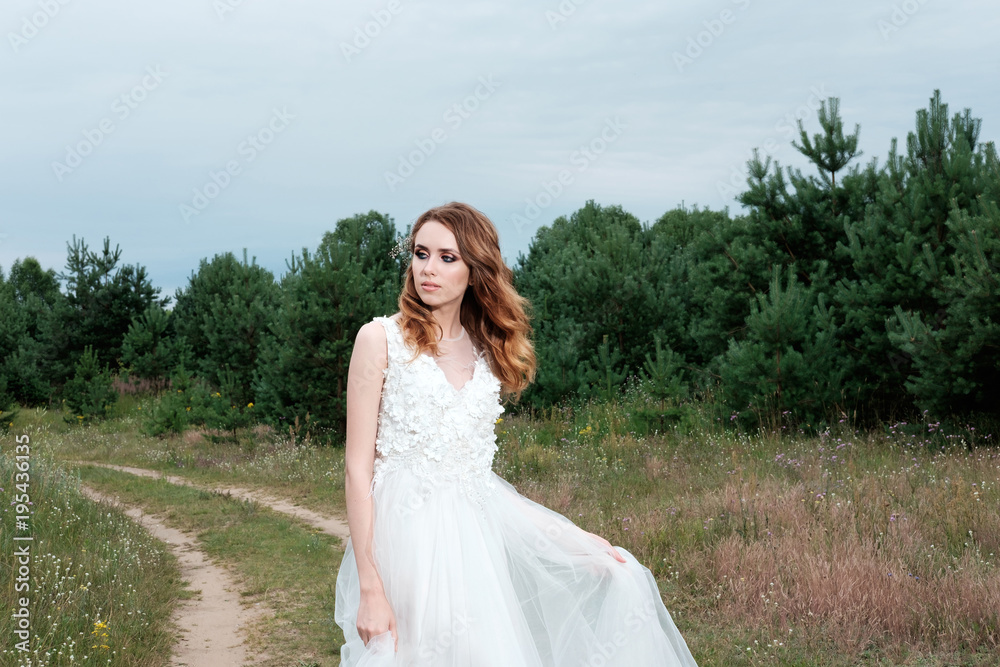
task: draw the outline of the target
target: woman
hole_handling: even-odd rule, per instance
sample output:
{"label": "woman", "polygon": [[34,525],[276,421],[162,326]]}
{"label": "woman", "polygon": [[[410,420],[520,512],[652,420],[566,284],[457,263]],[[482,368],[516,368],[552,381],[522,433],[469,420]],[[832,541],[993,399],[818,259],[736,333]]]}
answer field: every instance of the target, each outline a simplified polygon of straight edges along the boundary
{"label": "woman", "polygon": [[517,397],[534,377],[535,365],[525,301],[512,287],[512,273],[501,257],[496,229],[488,218],[467,204],[453,203],[424,212],[415,222],[405,248],[413,254],[395,316],[377,318],[360,328],[352,355],[347,388],[346,498],[350,535],[337,580],[335,619],[346,635],[340,658],[344,667],[390,665],[447,667],[611,665],[688,667],[696,664],[663,604],[651,573],[624,549],[578,527],[563,516],[525,498],[491,470],[496,445],[494,425],[502,413],[501,394]]}

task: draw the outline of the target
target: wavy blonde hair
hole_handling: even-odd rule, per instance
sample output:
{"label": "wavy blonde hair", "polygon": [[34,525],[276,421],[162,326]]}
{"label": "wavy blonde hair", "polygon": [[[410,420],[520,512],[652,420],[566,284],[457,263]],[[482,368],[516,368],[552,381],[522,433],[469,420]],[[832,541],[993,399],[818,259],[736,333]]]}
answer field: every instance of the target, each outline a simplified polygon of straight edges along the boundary
{"label": "wavy blonde hair", "polygon": [[513,286],[513,273],[501,256],[497,231],[491,220],[480,211],[464,203],[454,202],[425,211],[414,223],[404,249],[411,254],[398,304],[402,316],[400,323],[405,341],[416,348],[415,358],[426,351],[433,356],[438,354],[437,338],[430,308],[422,302],[417,293],[412,269],[412,255],[417,232],[428,221],[438,221],[454,234],[462,260],[470,266],[470,282],[460,307],[460,322],[486,352],[493,372],[500,381],[503,394],[519,399],[522,391],[534,380],[537,360],[530,336],[532,332],[529,319],[530,302],[516,292]]}

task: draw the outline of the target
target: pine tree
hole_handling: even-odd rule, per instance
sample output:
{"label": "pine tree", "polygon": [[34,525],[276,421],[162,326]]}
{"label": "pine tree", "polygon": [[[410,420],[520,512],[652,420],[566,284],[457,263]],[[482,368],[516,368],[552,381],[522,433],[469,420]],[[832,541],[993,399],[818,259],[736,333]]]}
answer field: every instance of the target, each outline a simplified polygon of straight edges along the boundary
{"label": "pine tree", "polygon": [[91,347],[101,361],[117,368],[121,353],[121,341],[133,319],[155,302],[165,307],[170,298],[158,299],[160,289],[152,286],[144,267],[137,265],[118,266],[123,251],[117,246],[110,249],[110,239],[106,237],[101,252],[90,251],[83,239],[77,240],[74,234],[72,243],[67,243],[68,251],[66,270],[58,276],[66,282],[66,299],[57,303],[57,321],[64,334],[49,342],[56,347],[54,356],[63,362],[62,368],[56,367],[57,376],[54,380],[59,381],[69,359],[74,358],[87,346]]}
{"label": "pine tree", "polygon": [[[950,262],[945,264],[946,271],[934,281],[933,294],[944,307],[937,317],[930,319],[918,311],[908,311],[898,305],[888,323],[889,339],[910,362],[906,386],[921,409],[929,411],[938,417],[984,412],[996,414],[1000,406],[1000,205],[1000,163],[993,145],[986,145],[979,168],[986,182],[985,191],[968,211],[953,207],[946,226]],[[926,279],[930,279],[935,266],[931,255],[925,257],[920,269]]]}
{"label": "pine tree", "polygon": [[[660,227],[670,216],[674,219],[667,226],[690,226],[676,235],[677,241],[672,253],[666,253],[670,260],[660,262],[663,272],[657,284],[656,292],[665,296],[654,310],[661,325],[657,328],[671,347],[679,352],[695,366],[706,369],[726,351],[729,339],[742,336],[751,301],[757,293],[766,290],[770,272],[770,264],[761,244],[753,242],[745,217],[730,218],[727,213],[684,211],[682,223],[677,212],[668,213],[650,230],[654,235],[653,249],[658,247],[657,239],[663,236]],[[669,236],[661,242],[666,246],[671,242]],[[701,373],[702,384],[707,379],[707,373]]]}
{"label": "pine tree", "polygon": [[886,166],[879,176],[877,198],[864,217],[845,224],[847,242],[841,245],[841,254],[850,260],[850,267],[836,287],[834,298],[840,314],[847,369],[845,393],[857,397],[870,422],[894,411],[913,409],[913,396],[905,391],[906,378],[914,372],[912,354],[892,343],[886,321],[897,334],[903,322],[896,315],[897,308],[908,315],[907,325],[917,326],[914,315],[934,330],[943,326],[948,312],[948,299],[939,288],[952,263],[948,221],[953,209],[973,211],[990,180],[982,177],[984,153],[976,148],[981,122],[972,118],[969,109],[949,120],[947,107],[936,90],[927,109],[918,111],[915,131],[908,134],[906,155],[899,155],[894,139]]}
{"label": "pine tree", "polygon": [[[556,318],[537,319],[532,323],[536,339],[546,343],[536,347],[537,371],[535,382],[525,394],[524,403],[539,409],[545,408],[569,397],[574,397],[583,380],[581,355],[587,352],[582,343],[584,335],[582,325],[574,320],[565,317]],[[557,340],[561,344],[552,344]]]}
{"label": "pine tree", "polygon": [[192,275],[186,288],[177,292],[173,317],[178,335],[193,352],[197,375],[216,388],[220,388],[227,369],[236,374],[238,381],[233,400],[238,404],[244,405],[255,400],[252,388],[260,352],[270,335],[269,324],[273,320],[280,296],[280,290],[271,272],[248,259],[245,248],[242,263],[230,252],[213,257],[213,261],[201,260],[198,273]]}
{"label": "pine tree", "polygon": [[52,393],[52,389],[46,367],[45,342],[46,321],[51,317],[54,305],[62,298],[54,270],[43,271],[35,258],[29,257],[13,263],[8,281],[3,281],[0,274],[0,377],[5,379],[7,392],[14,403],[37,406],[47,404]]}
{"label": "pine tree", "polygon": [[354,340],[360,327],[376,316],[395,313],[406,257],[390,257],[389,252],[399,239],[392,217],[372,211],[338,221],[334,231],[326,233],[315,254],[303,249],[301,257],[293,256],[281,285],[282,299],[269,327],[271,335],[262,348],[255,385],[256,408],[272,425],[285,427],[298,419],[303,425],[310,414],[310,426],[321,440],[330,441],[344,433],[346,420],[346,382]]}
{"label": "pine tree", "polygon": [[[661,268],[650,263],[649,236],[638,219],[617,206],[603,207],[590,201],[569,218],[561,217],[537,232],[526,255],[520,255],[514,271],[516,289],[531,302],[536,350],[542,368],[546,359],[561,359],[557,372],[540,372],[535,382],[524,394],[525,401],[533,405],[546,401],[559,401],[572,386],[562,378],[576,375],[578,387],[585,362],[599,367],[598,351],[605,336],[614,353],[622,358],[624,369],[637,369],[650,346],[649,331],[657,327],[657,312],[652,308]],[[555,349],[568,345],[560,336],[572,330],[578,357],[577,368],[570,370],[565,365],[572,353]]]}
{"label": "pine tree", "polygon": [[[804,284],[809,285],[818,278],[817,269],[822,262],[828,265],[832,275],[840,275],[846,263],[836,257],[837,244],[845,239],[844,224],[863,216],[867,205],[875,195],[871,189],[875,181],[876,166],[873,161],[862,171],[859,166],[847,171],[838,185],[837,175],[845,170],[850,162],[862,154],[857,147],[861,127],[856,124],[854,133],[844,136],[838,97],[821,102],[818,118],[822,131],[810,138],[799,120],[800,142],[792,145],[813,164],[819,175],[805,177],[799,169],[786,168],[785,174],[776,160],[772,174],[770,156],[762,161],[757,150],[748,164],[748,190],[739,196],[739,201],[751,209],[747,220],[749,238],[762,248],[767,258],[768,272],[775,263],[787,267],[794,263]],[[827,292],[830,286],[820,284],[818,288]]]}
{"label": "pine tree", "polygon": [[[733,240],[742,230],[741,222],[732,220],[726,211],[718,212],[695,208],[679,207],[664,214],[649,229],[649,262],[652,269],[651,302],[646,306],[653,315],[654,326],[646,335],[654,341],[658,336],[671,350],[703,366],[724,350],[731,331],[740,328],[748,312],[749,290],[746,278],[739,270],[733,270]],[[654,350],[647,349],[644,356],[648,356]]]}
{"label": "pine tree", "polygon": [[66,407],[71,414],[63,418],[70,423],[85,423],[95,419],[104,419],[119,396],[112,386],[113,378],[106,364],[100,364],[97,353],[88,345],[75,366],[75,373],[72,379],[66,383],[64,390]]}
{"label": "pine tree", "polygon": [[165,385],[172,370],[181,363],[190,363],[192,352],[183,339],[179,339],[176,335],[170,313],[166,311],[157,304],[153,304],[139,317],[133,320],[123,340],[122,347],[122,360],[130,376],[152,381],[156,389]]}
{"label": "pine tree", "polygon": [[843,374],[837,353],[837,332],[824,295],[813,288],[799,285],[795,271],[788,271],[784,286],[781,280],[782,268],[775,267],[768,293],[757,296],[746,322],[747,336],[741,341],[732,340],[721,372],[725,399],[734,413],[762,424],[786,422],[814,426],[833,413],[841,396],[840,389]]}
{"label": "pine tree", "polygon": [[638,373],[644,384],[644,389],[650,397],[659,402],[660,409],[664,410],[668,401],[676,401],[686,396],[687,390],[685,379],[685,362],[682,356],[678,354],[668,347],[664,347],[658,334],[655,338],[655,351],[653,355],[647,353],[645,363]]}
{"label": "pine tree", "polygon": [[597,350],[596,358],[583,361],[582,382],[578,391],[579,396],[583,398],[593,397],[608,402],[614,401],[620,394],[622,386],[627,376],[627,372],[623,367],[624,356],[616,348],[612,348],[609,344],[608,337],[606,334]]}

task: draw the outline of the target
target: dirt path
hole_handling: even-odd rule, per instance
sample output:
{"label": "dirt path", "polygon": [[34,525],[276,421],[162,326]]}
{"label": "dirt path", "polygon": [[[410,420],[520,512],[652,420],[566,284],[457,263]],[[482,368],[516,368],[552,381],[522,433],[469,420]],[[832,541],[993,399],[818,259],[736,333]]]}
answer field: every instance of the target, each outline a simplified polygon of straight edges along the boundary
{"label": "dirt path", "polygon": [[348,524],[343,520],[322,515],[305,508],[294,505],[289,501],[264,494],[240,488],[210,487],[201,486],[181,477],[167,475],[159,471],[102,463],[83,461],[68,461],[67,463],[79,465],[95,465],[139,476],[153,478],[162,478],[172,484],[181,485],[203,490],[213,491],[231,495],[242,500],[254,501],[275,511],[297,518],[327,534],[337,537],[346,542],[350,534]]}
{"label": "dirt path", "polygon": [[182,632],[170,664],[176,667],[203,667],[240,666],[254,663],[248,657],[241,631],[264,614],[264,609],[243,607],[239,602],[240,596],[237,586],[225,570],[211,563],[205,554],[199,550],[195,539],[177,530],[167,527],[155,516],[145,514],[140,508],[125,506],[113,498],[81,485],[81,492],[93,500],[123,507],[128,516],[142,525],[156,538],[165,543],[178,558],[182,578],[187,582],[192,590],[200,591],[200,598],[183,600],[178,604],[172,619]]}

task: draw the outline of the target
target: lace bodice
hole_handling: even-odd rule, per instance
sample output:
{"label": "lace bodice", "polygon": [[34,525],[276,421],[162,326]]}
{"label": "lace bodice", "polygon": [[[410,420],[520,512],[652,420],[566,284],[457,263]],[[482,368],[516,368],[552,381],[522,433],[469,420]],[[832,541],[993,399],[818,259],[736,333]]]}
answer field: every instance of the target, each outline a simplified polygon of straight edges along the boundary
{"label": "lace bodice", "polygon": [[386,330],[388,361],[384,377],[376,440],[376,455],[372,485],[373,490],[392,471],[404,468],[423,478],[429,494],[440,484],[458,484],[463,492],[480,502],[495,488],[492,478],[492,461],[497,448],[494,425],[504,409],[500,402],[500,382],[493,373],[487,359],[481,351],[476,356],[472,377],[459,390],[453,386],[435,360],[426,352],[407,364],[414,351],[405,344],[399,324],[391,317],[375,317]]}

